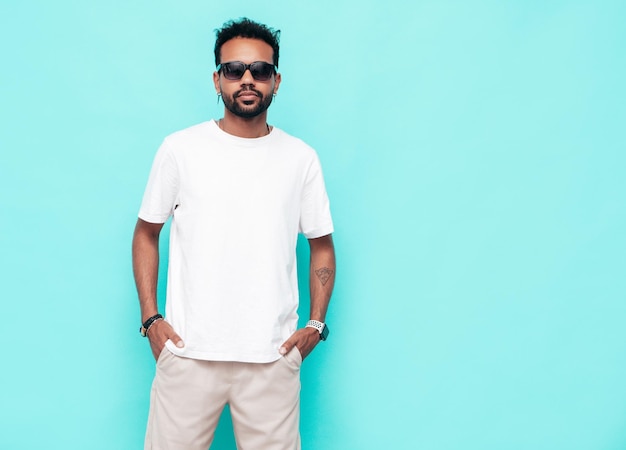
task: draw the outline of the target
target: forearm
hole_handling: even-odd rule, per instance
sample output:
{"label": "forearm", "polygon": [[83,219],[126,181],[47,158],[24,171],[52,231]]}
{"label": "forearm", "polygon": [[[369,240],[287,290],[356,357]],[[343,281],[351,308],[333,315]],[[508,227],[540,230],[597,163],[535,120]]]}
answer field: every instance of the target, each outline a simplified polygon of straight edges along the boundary
{"label": "forearm", "polygon": [[159,235],[162,224],[152,224],[139,220],[135,229],[132,246],[132,256],[134,276],[140,304],[142,322],[158,313],[157,300],[157,286],[159,259]]}
{"label": "forearm", "polygon": [[[331,234],[319,238],[309,239],[310,250],[310,319],[325,323],[325,318],[335,281],[336,264],[334,247]],[[284,342],[279,350],[280,354],[285,355],[296,345],[303,359],[310,353],[321,340],[321,334],[314,328],[306,327],[297,330]]]}
{"label": "forearm", "polygon": [[310,319],[325,322],[325,318],[331,296],[335,282],[336,264],[334,247],[331,234],[318,238],[309,240],[311,252],[310,265]]}

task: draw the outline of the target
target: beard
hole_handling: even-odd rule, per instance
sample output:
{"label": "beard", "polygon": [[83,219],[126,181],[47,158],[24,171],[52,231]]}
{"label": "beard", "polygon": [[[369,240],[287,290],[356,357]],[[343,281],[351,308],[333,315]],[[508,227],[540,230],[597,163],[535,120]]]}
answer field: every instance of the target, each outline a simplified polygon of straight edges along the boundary
{"label": "beard", "polygon": [[[266,97],[259,91],[249,86],[247,88],[239,90],[229,97],[225,96],[221,96],[225,106],[230,112],[239,117],[249,119],[258,116],[267,110],[272,101],[272,94]],[[257,102],[244,102],[244,103],[237,101],[237,97],[244,93],[249,93],[254,92],[259,99]]]}

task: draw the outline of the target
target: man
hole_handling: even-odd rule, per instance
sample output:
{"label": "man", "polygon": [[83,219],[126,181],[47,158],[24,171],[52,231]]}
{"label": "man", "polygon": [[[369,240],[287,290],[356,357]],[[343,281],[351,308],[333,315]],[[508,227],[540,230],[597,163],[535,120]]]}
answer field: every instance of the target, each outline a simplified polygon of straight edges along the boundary
{"label": "man", "polygon": [[[223,405],[229,404],[239,450],[299,449],[299,374],[301,362],[328,333],[325,317],[335,278],[335,260],[329,204],[317,155],[306,144],[267,123],[267,110],[279,88],[282,76],[277,72],[279,53],[279,32],[245,18],[227,23],[216,33],[214,86],[225,107],[223,119],[205,122],[170,135],[163,142],[154,161],[133,238],[133,268],[141,307],[142,333],[147,337],[157,363],[145,443],[145,449],[206,450],[211,444]],[[310,245],[310,320],[305,328],[297,329],[298,292],[295,248],[299,231],[307,237]],[[165,319],[158,313],[156,297],[160,230],[172,215]]]}

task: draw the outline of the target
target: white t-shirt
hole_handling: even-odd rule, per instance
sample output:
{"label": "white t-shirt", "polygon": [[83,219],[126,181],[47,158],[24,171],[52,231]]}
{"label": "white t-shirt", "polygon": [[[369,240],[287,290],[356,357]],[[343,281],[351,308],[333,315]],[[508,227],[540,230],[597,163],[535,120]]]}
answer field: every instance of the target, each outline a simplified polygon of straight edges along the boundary
{"label": "white t-shirt", "polygon": [[181,350],[168,341],[168,349],[179,356],[209,360],[253,362],[270,362],[279,359],[278,348],[297,328],[298,287],[295,249],[299,231],[309,238],[321,237],[334,231],[319,159],[314,150],[303,142],[276,128],[267,136],[251,139],[239,138],[223,132],[213,120],[173,133],[165,139],[155,158],[139,214],[142,220],[153,223],[163,223],[172,215],[166,306],[166,318],[186,344]]}

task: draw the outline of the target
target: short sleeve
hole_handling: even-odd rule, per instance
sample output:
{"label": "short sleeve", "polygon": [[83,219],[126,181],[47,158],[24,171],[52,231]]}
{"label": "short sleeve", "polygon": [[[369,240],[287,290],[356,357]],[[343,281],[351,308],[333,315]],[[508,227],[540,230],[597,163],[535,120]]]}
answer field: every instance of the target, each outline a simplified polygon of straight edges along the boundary
{"label": "short sleeve", "polygon": [[302,199],[300,219],[300,231],[306,238],[311,239],[321,237],[330,234],[334,231],[330,210],[329,200],[326,190],[321,167],[318,157],[316,154],[308,169],[302,195]]}
{"label": "short sleeve", "polygon": [[172,214],[177,202],[180,184],[178,167],[172,151],[165,141],[159,149],[155,157],[150,174],[139,213],[139,218],[150,223],[165,223]]}

